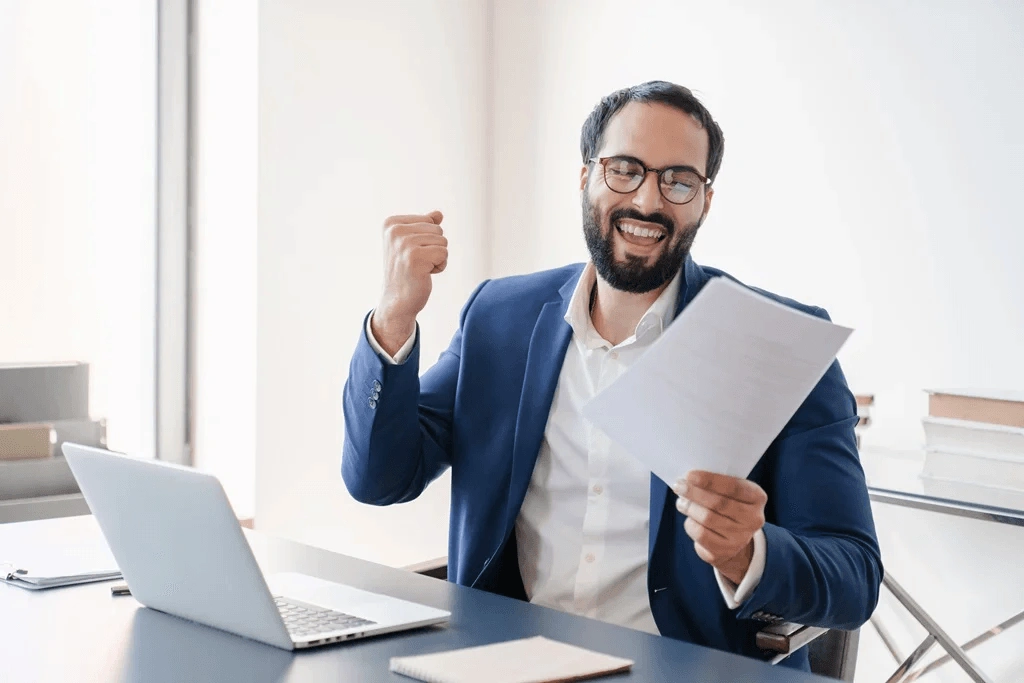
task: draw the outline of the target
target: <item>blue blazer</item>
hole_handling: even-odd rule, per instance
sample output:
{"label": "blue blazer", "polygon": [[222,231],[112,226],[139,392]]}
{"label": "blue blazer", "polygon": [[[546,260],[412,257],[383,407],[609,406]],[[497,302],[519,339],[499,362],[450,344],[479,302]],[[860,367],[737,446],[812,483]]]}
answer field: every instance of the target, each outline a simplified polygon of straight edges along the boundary
{"label": "blue blazer", "polygon": [[[484,282],[475,290],[461,313],[459,329],[435,365],[419,377],[419,340],[403,365],[386,364],[361,334],[344,390],[345,439],[341,471],[349,492],[360,502],[383,506],[413,500],[449,466],[452,471],[448,568],[450,581],[525,600],[513,529],[535,465],[564,356],[573,331],[563,318],[583,267],[579,264],[549,271]],[[668,485],[651,475],[648,587],[652,613],[662,635],[764,659],[755,646],[755,633],[774,617],[804,624],[846,629],[857,628],[869,618],[876,604],[883,571],[864,477],[855,442],[856,404],[840,368],[835,361],[748,476],[768,493],[764,576],[751,597],[735,611],[725,605],[711,568],[696,555]],[[684,308],[710,278],[726,275],[685,260],[678,309]],[[827,319],[826,311],[760,292],[799,310]],[[807,669],[806,648],[786,661],[789,666]]]}

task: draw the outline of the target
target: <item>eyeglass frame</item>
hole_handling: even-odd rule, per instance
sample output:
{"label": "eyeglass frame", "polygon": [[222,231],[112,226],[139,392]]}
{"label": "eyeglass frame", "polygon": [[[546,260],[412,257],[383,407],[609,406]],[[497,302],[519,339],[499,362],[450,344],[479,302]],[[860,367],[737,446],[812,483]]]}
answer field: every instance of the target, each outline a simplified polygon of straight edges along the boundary
{"label": "eyeglass frame", "polygon": [[[693,201],[697,197],[697,192],[689,199],[681,203],[674,202],[665,195],[660,175],[670,170],[683,170],[695,174],[701,181],[705,191],[711,186],[712,182],[692,166],[684,165],[671,166],[659,169],[647,167],[645,163],[638,158],[628,155],[614,155],[606,157],[593,157],[589,159],[589,163],[596,163],[602,166],[602,178],[609,190],[622,195],[632,194],[640,189],[646,180],[647,174],[653,171],[657,176],[657,185],[660,195],[668,202],[677,206],[683,206]],[[643,170],[643,178],[635,189],[625,192],[614,189],[607,181],[607,171],[606,162],[613,159],[621,159],[637,163]]]}

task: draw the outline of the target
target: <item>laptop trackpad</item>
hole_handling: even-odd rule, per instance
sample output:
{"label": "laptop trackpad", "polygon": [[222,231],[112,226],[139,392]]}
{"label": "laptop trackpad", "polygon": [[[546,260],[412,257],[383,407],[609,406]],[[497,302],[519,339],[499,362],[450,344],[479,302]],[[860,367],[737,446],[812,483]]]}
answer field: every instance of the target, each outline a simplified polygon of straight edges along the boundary
{"label": "laptop trackpad", "polygon": [[298,573],[279,573],[267,577],[268,586],[274,595],[286,597],[373,621],[382,626],[443,619],[449,616],[448,612],[391,597],[365,591],[341,584]]}

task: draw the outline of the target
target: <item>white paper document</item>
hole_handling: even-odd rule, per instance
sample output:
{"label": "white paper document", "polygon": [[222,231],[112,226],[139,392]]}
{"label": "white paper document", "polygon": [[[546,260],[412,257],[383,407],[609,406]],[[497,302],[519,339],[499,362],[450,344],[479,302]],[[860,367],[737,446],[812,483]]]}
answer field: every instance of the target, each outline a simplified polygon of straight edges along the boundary
{"label": "white paper document", "polygon": [[34,525],[44,525],[44,521],[26,523],[28,532],[21,543],[15,543],[21,549],[11,554],[8,549],[0,549],[0,553],[8,552],[0,561],[0,581],[31,590],[35,590],[119,578],[121,574],[117,564],[105,541],[98,542],[67,536],[55,545],[40,544],[30,535]]}
{"label": "white paper document", "polygon": [[721,276],[710,281],[650,348],[624,374],[583,407],[584,416],[669,485],[695,468],[743,478],[748,474],[824,374],[852,330],[780,304]]}

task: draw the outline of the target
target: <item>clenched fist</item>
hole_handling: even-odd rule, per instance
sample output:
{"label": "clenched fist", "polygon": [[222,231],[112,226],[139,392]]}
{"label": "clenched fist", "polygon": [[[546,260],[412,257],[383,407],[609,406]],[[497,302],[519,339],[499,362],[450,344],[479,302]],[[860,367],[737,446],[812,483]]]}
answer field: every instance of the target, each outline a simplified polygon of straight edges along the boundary
{"label": "clenched fist", "polygon": [[439,211],[434,211],[427,215],[403,215],[390,217],[384,221],[384,285],[382,295],[371,321],[371,326],[374,337],[384,350],[393,356],[415,331],[416,317],[426,304],[432,289],[432,276],[443,271],[447,264],[448,242],[440,225],[444,215]]}

